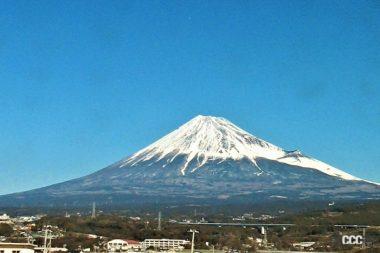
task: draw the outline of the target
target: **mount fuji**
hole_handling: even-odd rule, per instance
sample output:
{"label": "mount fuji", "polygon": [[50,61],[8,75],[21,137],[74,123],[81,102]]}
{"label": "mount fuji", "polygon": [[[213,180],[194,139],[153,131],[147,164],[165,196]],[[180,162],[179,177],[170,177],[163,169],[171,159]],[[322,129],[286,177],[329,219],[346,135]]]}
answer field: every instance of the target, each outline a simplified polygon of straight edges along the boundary
{"label": "mount fuji", "polygon": [[107,167],[92,174],[76,179],[46,187],[25,192],[11,194],[0,197],[0,205],[14,204],[51,205],[71,204],[76,205],[93,201],[116,204],[138,202],[143,203],[154,202],[167,203],[214,201],[229,202],[266,201],[279,199],[300,200],[370,199],[380,199],[380,186],[356,177],[325,163],[303,154],[299,151],[288,151],[256,137],[238,127],[224,118],[208,116],[197,116],[177,129],[145,148]]}

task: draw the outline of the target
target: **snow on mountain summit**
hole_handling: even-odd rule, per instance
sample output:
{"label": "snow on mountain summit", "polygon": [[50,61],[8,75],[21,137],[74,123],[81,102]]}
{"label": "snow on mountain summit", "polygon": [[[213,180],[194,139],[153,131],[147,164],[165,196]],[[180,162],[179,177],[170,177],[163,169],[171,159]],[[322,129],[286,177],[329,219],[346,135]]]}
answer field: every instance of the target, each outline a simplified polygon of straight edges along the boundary
{"label": "snow on mountain summit", "polygon": [[298,151],[289,152],[270,143],[256,137],[238,127],[229,121],[221,117],[205,116],[199,115],[162,138],[145,148],[139,151],[123,161],[120,167],[128,165],[134,165],[140,162],[152,159],[159,160],[164,158],[171,157],[169,162],[174,160],[177,155],[186,155],[186,163],[182,166],[181,171],[182,175],[186,175],[189,164],[193,161],[197,161],[197,166],[189,171],[192,173],[210,160],[221,159],[232,159],[236,160],[246,158],[256,165],[256,158],[263,158],[273,160],[291,165],[319,170],[326,174],[348,180],[361,180],[353,176],[329,165],[309,157],[303,155]]}
{"label": "snow on mountain summit", "polygon": [[[188,156],[187,161],[189,164],[195,157],[200,162],[199,167],[210,159],[215,159],[219,158],[224,159],[228,158],[239,159],[246,157],[253,161],[257,157],[268,157],[274,159],[277,157],[284,155],[284,151],[280,148],[253,136],[236,126],[224,118],[207,116],[199,116],[194,118],[179,128],[130,157],[128,161],[134,163],[150,159],[158,156],[160,159],[168,155],[175,155],[185,154]],[[182,168],[184,173],[187,164]]]}

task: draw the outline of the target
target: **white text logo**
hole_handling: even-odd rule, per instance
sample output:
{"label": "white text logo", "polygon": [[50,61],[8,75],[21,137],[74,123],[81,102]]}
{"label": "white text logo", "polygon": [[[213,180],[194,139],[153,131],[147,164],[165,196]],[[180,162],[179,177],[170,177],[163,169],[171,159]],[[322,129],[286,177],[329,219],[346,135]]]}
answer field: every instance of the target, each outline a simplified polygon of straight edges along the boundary
{"label": "white text logo", "polygon": [[347,245],[345,244],[351,245],[355,245],[362,244],[363,242],[363,237],[360,235],[343,235],[342,238],[342,244]]}

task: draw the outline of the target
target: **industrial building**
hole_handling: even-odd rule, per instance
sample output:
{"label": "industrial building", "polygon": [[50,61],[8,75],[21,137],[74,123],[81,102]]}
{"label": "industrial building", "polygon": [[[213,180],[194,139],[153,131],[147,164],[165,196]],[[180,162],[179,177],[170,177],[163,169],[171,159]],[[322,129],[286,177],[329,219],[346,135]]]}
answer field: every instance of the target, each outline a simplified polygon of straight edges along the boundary
{"label": "industrial building", "polygon": [[142,243],[143,248],[146,249],[150,248],[151,247],[157,249],[161,249],[165,250],[169,249],[176,250],[183,250],[185,246],[186,245],[190,244],[190,241],[178,239],[145,239]]}

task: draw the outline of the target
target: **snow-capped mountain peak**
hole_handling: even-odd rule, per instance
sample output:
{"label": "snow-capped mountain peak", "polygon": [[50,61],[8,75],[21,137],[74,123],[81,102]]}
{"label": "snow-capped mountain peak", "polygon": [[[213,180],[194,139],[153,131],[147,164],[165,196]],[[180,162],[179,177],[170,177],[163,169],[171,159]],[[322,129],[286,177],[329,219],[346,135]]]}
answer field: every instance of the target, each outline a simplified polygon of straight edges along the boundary
{"label": "snow-capped mountain peak", "polygon": [[[174,160],[179,155],[186,155],[186,161],[181,168],[182,175],[193,172],[204,165],[208,160],[223,159],[221,160],[230,159],[238,160],[244,158],[248,159],[255,165],[257,158],[263,158],[301,167],[316,169],[326,174],[348,180],[360,180],[351,175],[322,162],[306,156],[302,155],[300,151],[295,151],[289,152],[272,144],[252,135],[225,119],[220,117],[206,116],[199,115],[172,132],[150,145],[122,161],[120,167],[128,166],[137,164],[141,162],[153,159],[157,160],[170,157],[169,162]],[[197,166],[189,170],[188,166],[192,161],[196,161]]]}
{"label": "snow-capped mountain peak", "polygon": [[224,159],[231,158],[236,160],[244,157],[248,158],[254,162],[254,158],[263,157],[274,159],[282,156],[286,153],[280,148],[254,136],[241,129],[226,119],[219,117],[205,116],[199,115],[169,134],[140,151],[135,154],[127,160],[127,164],[148,160],[154,157],[162,158],[168,155],[174,156],[184,154],[188,156],[187,162],[182,169],[183,175],[186,169],[186,165],[195,158],[200,162],[198,168],[210,159]]}

